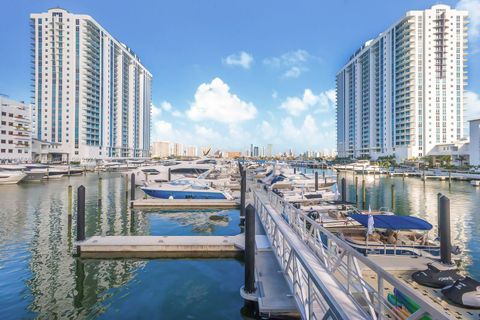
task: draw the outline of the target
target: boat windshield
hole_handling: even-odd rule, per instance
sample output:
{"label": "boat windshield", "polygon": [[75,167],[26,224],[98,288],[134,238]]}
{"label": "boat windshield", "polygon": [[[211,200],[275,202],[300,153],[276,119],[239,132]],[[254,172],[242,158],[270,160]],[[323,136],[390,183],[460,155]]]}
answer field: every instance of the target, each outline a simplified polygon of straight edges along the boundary
{"label": "boat windshield", "polygon": [[208,189],[208,186],[196,180],[183,179],[180,179],[170,182],[171,185],[180,186],[189,186],[194,189]]}

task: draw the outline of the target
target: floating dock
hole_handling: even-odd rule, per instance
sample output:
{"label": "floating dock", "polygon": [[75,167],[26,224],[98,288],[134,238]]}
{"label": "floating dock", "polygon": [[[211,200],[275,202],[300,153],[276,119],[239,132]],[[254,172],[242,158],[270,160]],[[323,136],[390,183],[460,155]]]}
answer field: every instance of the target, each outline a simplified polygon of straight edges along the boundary
{"label": "floating dock", "polygon": [[234,257],[243,253],[244,247],[244,235],[241,234],[233,236],[105,236],[94,236],[84,241],[76,243],[81,257],[92,258],[183,258]]}
{"label": "floating dock", "polygon": [[174,210],[192,210],[213,209],[217,209],[221,210],[226,209],[232,209],[239,208],[240,204],[236,200],[212,199],[141,199],[133,201],[133,208],[144,209]]}

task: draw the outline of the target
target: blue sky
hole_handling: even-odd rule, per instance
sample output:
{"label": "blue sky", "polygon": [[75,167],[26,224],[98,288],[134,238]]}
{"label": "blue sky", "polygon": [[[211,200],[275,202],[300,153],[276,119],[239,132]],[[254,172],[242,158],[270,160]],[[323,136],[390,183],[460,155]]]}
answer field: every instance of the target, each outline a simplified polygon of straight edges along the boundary
{"label": "blue sky", "polygon": [[[209,145],[230,150],[246,150],[251,143],[262,145],[273,142],[275,151],[281,151],[291,148],[298,152],[308,149],[319,150],[335,148],[335,110],[334,99],[335,75],[353,52],[367,40],[373,38],[410,10],[427,8],[440,1],[372,1],[277,1],[155,1],[85,0],[81,1],[17,0],[0,3],[0,92],[19,100],[30,101],[30,56],[29,13],[44,12],[49,8],[59,6],[75,13],[89,14],[115,37],[132,48],[153,75],[153,122],[152,135],[157,139],[178,141],[186,144]],[[453,7],[460,6],[471,11],[469,70],[469,105],[467,115],[480,115],[480,30],[480,0],[442,1]]]}

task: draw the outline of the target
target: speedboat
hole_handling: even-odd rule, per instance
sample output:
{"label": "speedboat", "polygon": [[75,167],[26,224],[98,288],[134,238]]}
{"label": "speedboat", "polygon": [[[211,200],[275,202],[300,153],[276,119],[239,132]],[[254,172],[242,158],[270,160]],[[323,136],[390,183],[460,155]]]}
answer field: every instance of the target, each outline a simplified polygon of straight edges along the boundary
{"label": "speedboat", "polygon": [[148,186],[140,188],[148,195],[155,198],[168,199],[231,199],[231,197],[228,193],[214,189],[205,184],[195,180],[189,179],[178,179],[167,183],[163,183],[159,186]]}
{"label": "speedboat", "polygon": [[14,171],[0,170],[0,185],[12,184],[16,184],[22,180],[26,175],[26,174],[20,171]]}
{"label": "speedboat", "polygon": [[[384,255],[409,256],[422,256],[430,258],[438,258],[440,255],[440,245],[438,241],[429,239],[428,235],[428,231],[432,229],[432,225],[423,219],[411,216],[402,216],[386,214],[369,214],[355,213],[348,216],[357,222],[364,228],[357,228],[345,229],[338,235],[355,249],[363,254]],[[452,258],[458,261],[460,250],[457,246],[452,246]]]}

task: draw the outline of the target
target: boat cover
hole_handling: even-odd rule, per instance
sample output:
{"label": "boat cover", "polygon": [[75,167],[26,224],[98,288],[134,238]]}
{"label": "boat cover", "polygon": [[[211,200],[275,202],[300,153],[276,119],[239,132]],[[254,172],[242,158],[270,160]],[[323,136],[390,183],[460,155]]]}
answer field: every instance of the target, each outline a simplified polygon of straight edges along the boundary
{"label": "boat cover", "polygon": [[[399,230],[428,230],[432,229],[432,225],[426,221],[422,219],[416,217],[408,216],[386,215],[372,215],[374,222],[374,228],[384,229]],[[350,217],[354,219],[365,227],[368,227],[368,214],[351,214]]]}

